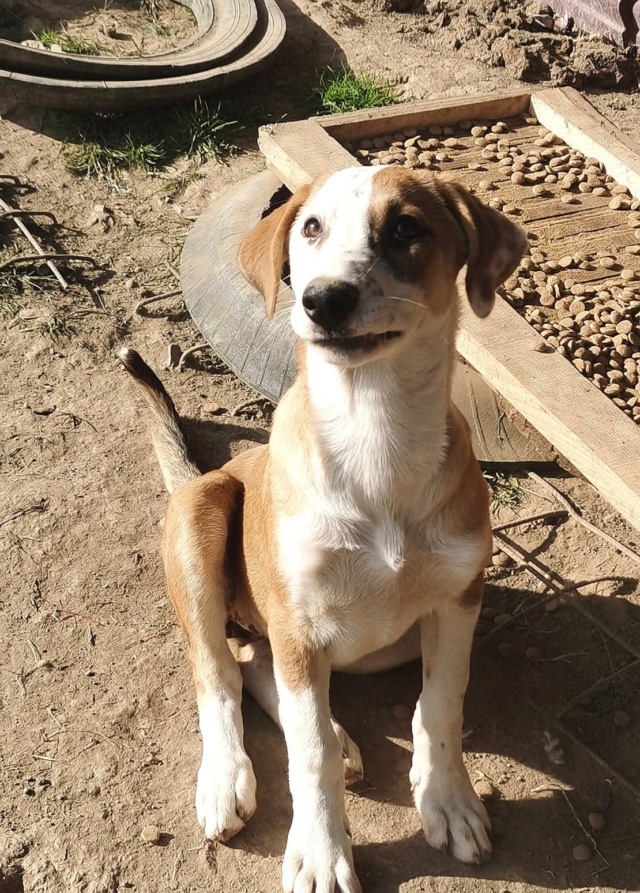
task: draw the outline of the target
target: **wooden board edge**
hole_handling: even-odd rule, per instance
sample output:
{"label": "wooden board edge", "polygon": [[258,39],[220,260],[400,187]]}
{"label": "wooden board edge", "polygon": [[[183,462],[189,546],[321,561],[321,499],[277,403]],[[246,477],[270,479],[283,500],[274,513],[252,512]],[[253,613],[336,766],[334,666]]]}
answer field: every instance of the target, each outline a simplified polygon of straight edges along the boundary
{"label": "wooden board edge", "polygon": [[432,124],[451,125],[460,121],[479,118],[508,117],[529,111],[532,90],[521,90],[479,94],[464,99],[456,98],[415,102],[405,105],[396,105],[322,117],[315,119],[334,138],[344,141],[356,140],[413,127],[418,128]]}
{"label": "wooden board edge", "polygon": [[640,197],[640,145],[603,116],[573,88],[548,88],[531,95],[531,110],[541,124],[561,138],[570,146],[588,156],[595,157],[604,164],[606,171],[620,184],[627,187],[634,197]]}
{"label": "wooden board edge", "polygon": [[267,125],[260,128],[258,136],[258,146],[265,157],[269,168],[276,173],[289,189],[293,191],[312,181],[321,174],[334,172],[344,168],[353,166],[357,163],[353,156],[335,140],[313,119],[295,123],[280,125]]}
{"label": "wooden board edge", "polygon": [[564,358],[558,352],[541,353],[531,349],[536,334],[529,324],[504,300],[498,298],[494,311],[486,320],[479,320],[468,310],[464,309],[457,345],[458,351],[484,378],[497,391],[594,485],[602,495],[635,529],[640,530],[640,428]]}

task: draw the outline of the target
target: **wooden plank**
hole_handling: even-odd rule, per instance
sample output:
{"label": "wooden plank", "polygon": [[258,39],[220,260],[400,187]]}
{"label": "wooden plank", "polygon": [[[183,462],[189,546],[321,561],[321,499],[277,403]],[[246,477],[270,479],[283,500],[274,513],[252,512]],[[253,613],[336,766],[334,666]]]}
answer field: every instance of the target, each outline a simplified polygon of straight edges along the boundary
{"label": "wooden plank", "polygon": [[463,120],[501,118],[522,114],[528,110],[531,98],[531,90],[479,94],[466,99],[457,98],[414,102],[405,106],[399,105],[321,117],[315,119],[333,138],[348,141],[402,130],[408,127],[421,127],[434,124],[451,125]]}
{"label": "wooden plank", "polygon": [[481,320],[465,307],[457,345],[461,355],[561,453],[569,459],[576,467],[635,528],[640,530],[640,428],[625,415],[557,352],[539,353],[530,348],[536,334],[526,321],[505,301],[498,299],[494,310],[488,318]]}
{"label": "wooden plank", "polygon": [[620,184],[626,186],[635,197],[640,197],[640,145],[620,131],[616,126],[601,115],[574,88],[551,88],[531,95],[531,109],[541,124],[563,139],[567,144],[588,156],[594,157],[604,164],[606,171]]}
{"label": "wooden plank", "polygon": [[258,146],[267,159],[268,167],[278,175],[288,188],[294,191],[311,181],[321,174],[353,166],[356,162],[352,155],[331,137],[314,119],[294,124],[274,125],[262,126],[259,131]]}

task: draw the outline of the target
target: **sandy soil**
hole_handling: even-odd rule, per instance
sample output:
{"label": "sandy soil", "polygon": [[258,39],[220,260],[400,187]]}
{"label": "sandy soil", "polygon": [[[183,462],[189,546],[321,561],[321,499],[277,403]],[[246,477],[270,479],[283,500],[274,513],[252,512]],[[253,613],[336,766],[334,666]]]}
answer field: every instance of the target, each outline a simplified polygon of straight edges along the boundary
{"label": "sandy soil", "polygon": [[[66,172],[46,114],[17,108],[0,121],[0,173],[17,175],[24,186],[1,191],[23,207],[52,209],[60,220],[51,243],[94,256],[103,269],[80,273],[69,292],[27,292],[21,312],[5,322],[0,371],[4,438],[0,460],[0,546],[3,586],[0,595],[0,707],[2,717],[0,793],[0,891],[111,893],[115,891],[276,891],[290,814],[284,746],[279,732],[248,698],[245,708],[247,746],[258,776],[259,811],[231,846],[206,847],[195,819],[193,798],[200,743],[185,647],[165,595],[158,546],[158,527],[166,502],[137,401],[114,358],[118,344],[133,344],[163,375],[208,468],[268,437],[269,413],[265,406],[230,415],[251,393],[205,351],[182,373],[163,370],[170,341],[187,348],[201,340],[176,297],[137,316],[132,309],[143,294],[173,290],[180,246],[191,220],[221,191],[263,167],[252,133],[243,134],[243,152],[226,166],[209,162],[180,198],[168,202],[163,178],[128,175],[115,190],[108,182],[75,178]],[[613,577],[581,588],[582,598],[547,612],[538,604],[540,585],[521,568],[492,566],[474,657],[465,724],[466,760],[473,780],[490,779],[496,853],[487,867],[468,869],[426,847],[409,794],[410,718],[421,676],[416,665],[371,679],[337,676],[332,690],[335,713],[362,748],[366,781],[347,795],[358,871],[366,891],[508,891],[522,893],[548,889],[635,890],[640,889],[640,813],[630,788],[639,789],[640,683],[632,662],[640,656],[640,601],[637,565],[570,519],[554,526],[527,524],[512,535],[567,583]],[[510,74],[441,45],[435,36],[406,34],[420,18],[373,12],[363,3],[283,2],[290,28],[283,53],[254,98],[276,115],[288,109],[286,97],[308,70],[308,62],[341,61],[403,79],[407,97],[444,96],[516,86]],[[639,538],[582,480],[565,473],[556,482],[594,522],[638,550]],[[555,507],[538,483],[524,479],[517,508],[496,508],[496,523]],[[640,122],[632,95],[597,95],[596,105],[638,139]],[[576,861],[572,848],[585,843],[598,849],[587,862]],[[140,832],[150,824],[161,830],[156,844],[144,843]],[[605,829],[591,831],[588,815],[602,812]],[[100,203],[114,223],[91,222]]]}

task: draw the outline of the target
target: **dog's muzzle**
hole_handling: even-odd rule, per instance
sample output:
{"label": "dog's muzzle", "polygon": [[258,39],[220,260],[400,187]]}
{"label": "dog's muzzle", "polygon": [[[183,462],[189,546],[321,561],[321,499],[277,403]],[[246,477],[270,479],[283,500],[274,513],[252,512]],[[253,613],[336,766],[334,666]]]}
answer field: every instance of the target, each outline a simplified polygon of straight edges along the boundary
{"label": "dog's muzzle", "polygon": [[351,283],[314,280],[305,288],[302,298],[302,304],[307,315],[314,323],[327,331],[335,332],[344,324],[356,308],[359,300],[359,289]]}

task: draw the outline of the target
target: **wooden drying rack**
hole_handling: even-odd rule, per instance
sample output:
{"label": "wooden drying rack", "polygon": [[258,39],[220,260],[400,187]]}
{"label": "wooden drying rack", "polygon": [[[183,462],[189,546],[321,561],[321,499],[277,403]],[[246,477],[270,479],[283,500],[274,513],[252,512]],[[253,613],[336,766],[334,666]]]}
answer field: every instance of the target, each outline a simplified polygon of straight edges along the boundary
{"label": "wooden drying rack", "polygon": [[[602,493],[627,521],[640,531],[640,427],[632,421],[558,352],[541,353],[530,349],[536,331],[505,301],[499,299],[491,315],[482,321],[463,308],[457,347],[460,354]],[[640,199],[640,146],[620,132],[572,88],[553,88],[536,91],[485,94],[469,98],[422,102],[261,127],[258,143],[270,167],[292,192],[322,173],[355,165],[355,158],[341,145],[412,128],[419,130],[432,125],[452,125],[464,120],[497,120],[529,113],[571,147],[602,162],[607,172]]]}

